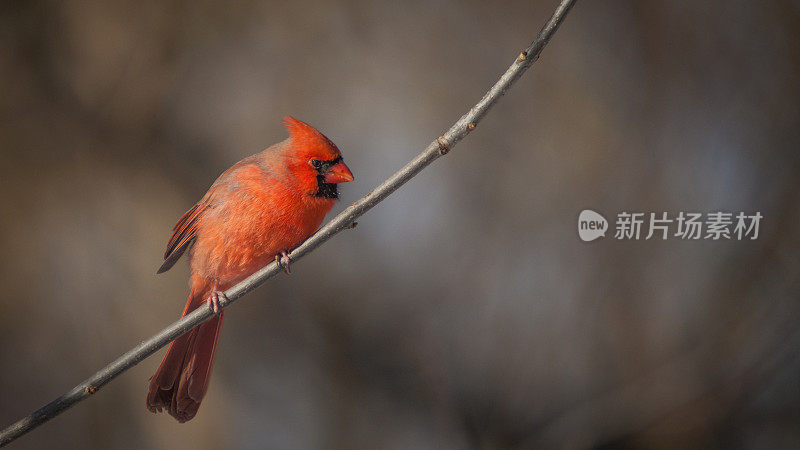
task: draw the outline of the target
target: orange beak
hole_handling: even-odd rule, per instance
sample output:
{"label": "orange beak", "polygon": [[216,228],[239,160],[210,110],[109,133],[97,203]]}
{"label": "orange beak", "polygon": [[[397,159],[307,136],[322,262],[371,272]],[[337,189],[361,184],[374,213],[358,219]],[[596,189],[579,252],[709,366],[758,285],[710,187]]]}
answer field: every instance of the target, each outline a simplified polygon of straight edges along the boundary
{"label": "orange beak", "polygon": [[350,182],[354,180],[354,177],[350,170],[344,162],[341,161],[336,164],[330,167],[325,174],[324,182],[335,184],[339,183]]}

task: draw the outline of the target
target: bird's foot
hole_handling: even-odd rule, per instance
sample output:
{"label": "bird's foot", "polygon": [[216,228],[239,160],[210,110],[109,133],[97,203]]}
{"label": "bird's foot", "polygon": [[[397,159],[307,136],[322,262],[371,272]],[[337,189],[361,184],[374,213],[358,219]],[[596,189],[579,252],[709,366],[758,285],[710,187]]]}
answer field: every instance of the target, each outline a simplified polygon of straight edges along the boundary
{"label": "bird's foot", "polygon": [[212,291],[208,300],[209,305],[215,315],[219,315],[221,313],[220,298],[222,298],[226,303],[229,301],[226,295],[223,291],[214,290]]}
{"label": "bird's foot", "polygon": [[279,254],[275,256],[275,260],[278,266],[283,269],[284,273],[288,276],[291,272],[290,267],[291,259],[287,251],[283,249]]}

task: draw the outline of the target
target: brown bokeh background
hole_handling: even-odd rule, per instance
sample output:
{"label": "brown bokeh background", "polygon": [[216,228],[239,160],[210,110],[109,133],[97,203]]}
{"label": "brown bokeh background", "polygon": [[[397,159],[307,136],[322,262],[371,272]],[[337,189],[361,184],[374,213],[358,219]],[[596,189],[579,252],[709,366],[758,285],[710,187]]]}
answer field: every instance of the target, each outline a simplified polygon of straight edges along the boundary
{"label": "brown bokeh background", "polygon": [[[800,4],[795,1],[583,1],[577,5],[538,62],[462,144],[360,220],[359,228],[341,235],[228,310],[209,393],[196,419],[184,425],[144,410],[145,387],[163,352],[151,357],[73,409],[18,441],[15,448],[506,448],[624,446],[796,447],[800,442],[800,238]],[[324,2],[78,1],[8,1],[0,5],[0,206],[0,425],[4,426],[61,394],[180,315],[187,289],[185,262],[163,276],[154,275],[172,226],[226,166],[285,137],[280,118],[290,114],[318,126],[341,148],[358,181],[345,187],[337,211],[375,186],[434,139],[484,93],[550,15],[557,1]],[[579,241],[576,217],[586,206],[612,217],[619,211],[760,211],[764,218],[756,241]]]}

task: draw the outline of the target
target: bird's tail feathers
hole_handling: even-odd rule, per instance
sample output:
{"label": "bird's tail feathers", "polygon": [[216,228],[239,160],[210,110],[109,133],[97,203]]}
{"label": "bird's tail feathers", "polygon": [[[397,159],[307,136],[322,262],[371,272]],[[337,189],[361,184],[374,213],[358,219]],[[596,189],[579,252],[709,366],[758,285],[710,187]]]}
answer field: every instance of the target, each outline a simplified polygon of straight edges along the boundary
{"label": "bird's tail feathers", "polygon": [[[154,413],[165,410],[180,422],[186,422],[194,417],[208,388],[216,346],[221,332],[222,313],[211,318],[188,333],[178,338],[171,343],[160,365],[150,380],[147,402],[147,408]],[[210,289],[193,289],[184,310],[183,316],[206,303]]]}

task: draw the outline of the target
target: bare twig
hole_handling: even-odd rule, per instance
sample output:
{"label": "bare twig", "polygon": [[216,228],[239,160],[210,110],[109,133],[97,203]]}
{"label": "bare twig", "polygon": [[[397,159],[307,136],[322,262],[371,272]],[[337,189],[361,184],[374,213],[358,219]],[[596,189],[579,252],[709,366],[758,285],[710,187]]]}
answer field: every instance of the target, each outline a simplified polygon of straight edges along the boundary
{"label": "bare twig", "polygon": [[[489,110],[538,57],[557,29],[576,0],[562,0],[552,16],[528,47],[522,51],[508,69],[480,100],[445,133],[428,145],[426,149],[372,191],[348,207],[290,253],[290,258],[295,261],[311,252],[336,234],[355,225],[355,220],[379,203],[435,160],[449,152],[453,147],[476,127]],[[173,323],[120,357],[65,394],[0,432],[0,446],[4,446],[91,395],[119,375],[213,315],[211,308],[201,307]],[[282,270],[276,262],[272,262],[226,292],[228,300],[220,299],[220,306],[224,308],[254,289]]]}

